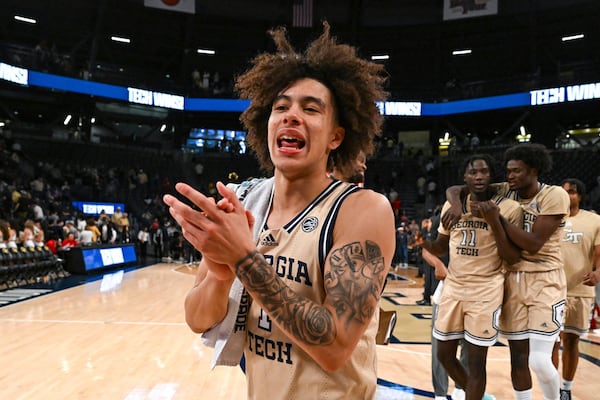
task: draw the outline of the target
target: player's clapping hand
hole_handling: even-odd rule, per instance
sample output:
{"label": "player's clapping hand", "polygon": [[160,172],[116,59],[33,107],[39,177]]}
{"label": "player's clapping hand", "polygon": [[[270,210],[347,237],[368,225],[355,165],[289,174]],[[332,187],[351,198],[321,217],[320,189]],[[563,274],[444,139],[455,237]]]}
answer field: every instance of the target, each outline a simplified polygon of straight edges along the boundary
{"label": "player's clapping hand", "polygon": [[252,214],[245,209],[232,190],[227,188],[220,181],[217,185],[217,189],[223,197],[218,203],[184,183],[176,184],[176,190],[202,211],[196,210],[171,195],[165,195],[163,200],[169,206],[169,210],[174,219],[179,223],[186,239],[206,257],[214,263],[232,266],[256,247],[252,239],[252,228],[254,221]]}

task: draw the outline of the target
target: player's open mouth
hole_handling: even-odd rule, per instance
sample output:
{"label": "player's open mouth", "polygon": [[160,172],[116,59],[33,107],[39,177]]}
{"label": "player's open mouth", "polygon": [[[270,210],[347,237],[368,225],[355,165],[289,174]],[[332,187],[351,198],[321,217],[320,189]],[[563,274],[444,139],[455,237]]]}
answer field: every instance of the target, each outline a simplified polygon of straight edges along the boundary
{"label": "player's open mouth", "polygon": [[304,147],[305,143],[304,141],[295,137],[289,136],[282,136],[277,140],[277,144],[279,148],[301,149]]}

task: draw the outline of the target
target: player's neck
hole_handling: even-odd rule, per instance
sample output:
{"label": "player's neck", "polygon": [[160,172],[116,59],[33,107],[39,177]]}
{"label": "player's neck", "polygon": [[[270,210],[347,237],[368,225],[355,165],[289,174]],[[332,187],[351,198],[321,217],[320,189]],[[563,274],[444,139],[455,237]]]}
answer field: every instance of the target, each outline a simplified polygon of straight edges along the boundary
{"label": "player's neck", "polygon": [[472,200],[479,201],[485,201],[489,200],[493,197],[494,193],[492,190],[489,189],[484,192],[470,192],[470,197]]}
{"label": "player's neck", "polygon": [[270,213],[284,219],[291,218],[301,211],[323,191],[333,181],[324,174],[318,179],[310,178],[289,180],[276,177],[275,182],[273,200]]}
{"label": "player's neck", "polygon": [[571,217],[575,216],[579,213],[580,209],[578,205],[574,206],[571,206],[570,209],[570,215]]}
{"label": "player's neck", "polygon": [[535,182],[528,186],[529,187],[523,188],[518,190],[519,197],[523,198],[524,199],[529,199],[534,197],[541,189],[541,184],[536,178]]}

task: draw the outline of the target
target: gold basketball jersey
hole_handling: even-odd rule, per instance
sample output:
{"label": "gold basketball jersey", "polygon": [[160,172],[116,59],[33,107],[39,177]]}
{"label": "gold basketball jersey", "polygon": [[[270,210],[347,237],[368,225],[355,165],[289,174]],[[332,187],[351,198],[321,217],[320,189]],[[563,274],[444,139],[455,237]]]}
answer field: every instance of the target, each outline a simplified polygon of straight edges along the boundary
{"label": "gold basketball jersey", "polygon": [[[346,365],[333,372],[326,372],[301,349],[288,338],[256,303],[252,302],[248,313],[245,355],[249,399],[373,399],[376,391],[376,356],[375,339],[378,323],[377,312]],[[257,248],[278,274],[292,290],[313,301],[322,304],[326,295],[323,285],[323,279],[325,260],[332,243],[332,236],[336,218],[343,200],[357,190],[364,190],[350,184],[334,180],[328,187],[291,221],[279,229],[265,229],[260,235]]]}
{"label": "gold basketball jersey", "polygon": [[[493,300],[496,296],[498,287],[502,287],[504,281],[503,270],[504,261],[500,257],[492,229],[485,219],[473,216],[470,210],[470,195],[464,199],[462,206],[462,215],[459,221],[447,231],[441,223],[438,229],[439,233],[449,236],[449,264],[448,273],[444,285],[444,295],[457,300],[473,300],[484,301]],[[496,195],[491,199],[500,209],[500,214],[506,218],[510,223],[521,226],[522,222],[522,212],[519,204],[515,201]],[[443,207],[442,214],[450,207],[450,203],[446,202]]]}
{"label": "gold basketball jersey", "polygon": [[580,210],[575,216],[569,216],[566,220],[564,231],[564,235],[561,242],[561,247],[564,260],[564,268],[567,280],[567,295],[575,297],[595,297],[595,291],[593,286],[582,285],[583,275],[592,271],[593,267],[592,263],[593,261],[594,247],[600,245],[600,216],[591,212],[584,210]]}
{"label": "gold basketball jersey", "polygon": [[520,202],[524,215],[523,229],[530,232],[535,221],[539,215],[563,215],[563,219],[560,226],[550,237],[538,252],[534,254],[524,250],[521,253],[522,260],[518,263],[507,268],[514,270],[536,272],[549,271],[563,267],[563,259],[561,249],[561,241],[563,234],[564,222],[569,213],[570,201],[568,195],[565,190],[558,186],[548,185],[541,183],[538,192],[530,199],[521,199],[515,190],[509,190],[508,183],[505,182],[499,185],[499,194]]}

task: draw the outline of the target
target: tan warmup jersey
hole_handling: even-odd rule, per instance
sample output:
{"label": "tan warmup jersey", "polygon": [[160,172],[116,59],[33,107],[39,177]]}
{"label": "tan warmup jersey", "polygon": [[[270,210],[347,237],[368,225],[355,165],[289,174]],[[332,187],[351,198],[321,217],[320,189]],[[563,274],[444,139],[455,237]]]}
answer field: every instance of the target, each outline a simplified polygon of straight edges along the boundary
{"label": "tan warmup jersey", "polygon": [[[437,231],[441,234],[449,236],[449,264],[448,273],[444,285],[444,295],[457,300],[482,301],[491,301],[497,292],[497,288],[502,287],[504,281],[503,268],[504,261],[499,256],[493,231],[485,219],[472,216],[470,209],[470,194],[463,202],[461,219],[447,231],[441,223]],[[497,204],[500,209],[500,213],[511,223],[521,226],[522,222],[522,212],[518,202],[496,195],[490,200]],[[450,207],[450,203],[446,202],[443,207],[442,214]]]}
{"label": "tan warmup jersey", "polygon": [[[286,336],[257,304],[253,302],[250,307],[247,323],[247,336],[245,352],[249,399],[373,399],[376,391],[376,353],[375,340],[378,324],[378,313],[375,314],[367,330],[357,345],[351,357],[343,367],[333,372],[326,372]],[[334,180],[328,188],[291,221],[279,229],[265,229],[259,237],[258,249],[290,288],[301,295],[322,305],[326,295],[323,285],[325,258],[331,247],[333,229],[338,211],[344,198],[359,189],[353,185]]]}
{"label": "tan warmup jersey", "polygon": [[521,253],[522,260],[516,264],[507,268],[511,270],[534,272],[548,271],[556,269],[562,268],[563,264],[563,260],[561,250],[561,241],[563,234],[564,220],[569,213],[570,200],[565,190],[558,186],[548,185],[541,183],[538,192],[530,199],[521,199],[515,190],[509,190],[508,183],[505,182],[498,185],[499,189],[499,194],[520,202],[524,215],[523,229],[530,232],[534,223],[538,216],[543,215],[563,215],[564,217],[560,227],[554,232],[538,252],[534,254],[524,250]]}
{"label": "tan warmup jersey", "polygon": [[592,272],[593,266],[592,264],[594,251],[594,247],[600,245],[600,216],[591,212],[584,210],[580,210],[575,216],[569,216],[566,220],[561,246],[564,259],[564,268],[567,279],[567,295],[571,297],[595,297],[595,292],[594,287],[581,284],[585,273]]}

